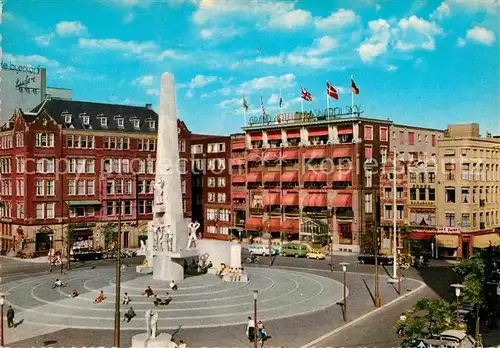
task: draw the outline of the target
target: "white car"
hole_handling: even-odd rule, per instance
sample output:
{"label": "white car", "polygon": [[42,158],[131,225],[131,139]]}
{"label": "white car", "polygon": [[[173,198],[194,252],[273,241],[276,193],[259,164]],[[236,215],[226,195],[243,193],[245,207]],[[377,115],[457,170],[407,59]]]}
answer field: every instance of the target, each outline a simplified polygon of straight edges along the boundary
{"label": "white car", "polygon": [[[270,255],[270,250],[268,246],[258,245],[251,245],[247,247],[251,255],[255,255],[268,256]],[[276,252],[273,248],[272,253],[274,256],[276,253]]]}

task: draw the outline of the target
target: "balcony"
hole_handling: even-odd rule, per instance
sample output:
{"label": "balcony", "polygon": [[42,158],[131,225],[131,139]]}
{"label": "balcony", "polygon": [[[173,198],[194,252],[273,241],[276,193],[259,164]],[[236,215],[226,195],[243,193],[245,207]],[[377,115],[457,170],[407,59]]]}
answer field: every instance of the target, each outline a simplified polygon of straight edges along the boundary
{"label": "balcony", "polygon": [[326,210],[323,210],[319,211],[303,211],[303,215],[307,217],[315,219],[320,218],[327,218],[328,216],[328,211]]}
{"label": "balcony", "polygon": [[250,214],[253,215],[263,215],[264,211],[264,209],[262,208],[250,208]]}
{"label": "balcony", "polygon": [[354,214],[352,209],[350,208],[337,208],[335,211],[336,218],[339,219],[349,219],[349,220],[354,218]]}
{"label": "balcony", "polygon": [[289,207],[285,207],[284,210],[284,215],[287,217],[299,217],[300,215],[300,210],[298,206],[291,206]]}
{"label": "balcony", "polygon": [[271,208],[272,209],[268,210],[269,215],[274,216],[281,216],[282,212],[281,211],[281,207],[279,206],[271,206]]}

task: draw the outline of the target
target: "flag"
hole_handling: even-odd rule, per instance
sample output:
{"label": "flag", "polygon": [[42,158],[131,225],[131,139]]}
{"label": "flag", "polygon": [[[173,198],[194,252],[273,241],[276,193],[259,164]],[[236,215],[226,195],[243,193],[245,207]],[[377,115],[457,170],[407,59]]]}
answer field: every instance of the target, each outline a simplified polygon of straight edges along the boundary
{"label": "flag", "polygon": [[330,85],[329,82],[326,83],[327,87],[327,95],[337,100],[339,99],[338,93],[336,89],[331,85]]}
{"label": "flag", "polygon": [[301,98],[307,101],[312,101],[312,96],[305,88],[301,87]]}
{"label": "flag", "polygon": [[280,109],[282,107],[283,101],[282,97],[280,95],[279,105]]}
{"label": "flag", "polygon": [[243,109],[244,107],[245,111],[249,111],[248,110],[249,107],[246,99],[243,95]]}
{"label": "flag", "polygon": [[354,81],[351,78],[351,88],[353,93],[357,95],[359,94],[359,90]]}
{"label": "flag", "polygon": [[265,109],[262,95],[261,98],[261,104],[262,114],[265,115]]}

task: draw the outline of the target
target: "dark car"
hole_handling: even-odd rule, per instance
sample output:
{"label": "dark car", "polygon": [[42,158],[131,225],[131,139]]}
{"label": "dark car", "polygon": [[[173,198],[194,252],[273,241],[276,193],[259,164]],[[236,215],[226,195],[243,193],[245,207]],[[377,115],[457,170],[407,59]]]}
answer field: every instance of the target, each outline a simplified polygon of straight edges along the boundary
{"label": "dark car", "polygon": [[73,256],[74,260],[78,261],[82,261],[99,260],[103,258],[103,254],[102,252],[91,249],[75,249],[73,252]]}
{"label": "dark car", "polygon": [[[362,264],[375,264],[375,255],[373,254],[366,254],[362,255],[358,255],[358,262]],[[390,265],[394,262],[392,256],[389,256],[381,254],[379,255],[378,256],[378,263],[381,265]]]}

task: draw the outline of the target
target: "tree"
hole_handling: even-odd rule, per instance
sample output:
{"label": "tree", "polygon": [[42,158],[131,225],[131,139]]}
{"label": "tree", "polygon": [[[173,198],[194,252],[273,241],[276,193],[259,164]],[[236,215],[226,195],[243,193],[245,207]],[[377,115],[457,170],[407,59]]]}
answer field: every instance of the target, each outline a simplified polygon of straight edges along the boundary
{"label": "tree", "polygon": [[107,249],[111,243],[112,244],[114,242],[117,236],[117,233],[115,224],[111,222],[107,222],[102,228],[102,233],[104,237],[105,248]]}
{"label": "tree", "polygon": [[364,232],[361,236],[361,249],[362,253],[366,254],[373,255],[376,253],[377,247],[377,232],[375,228],[374,228]]}
{"label": "tree", "polygon": [[417,302],[416,305],[405,313],[406,320],[401,320],[396,323],[395,328],[399,335],[403,340],[402,347],[413,347],[415,340],[431,338],[448,329],[455,327],[455,323],[452,319],[454,305],[442,299],[433,300],[429,299],[424,299]]}

